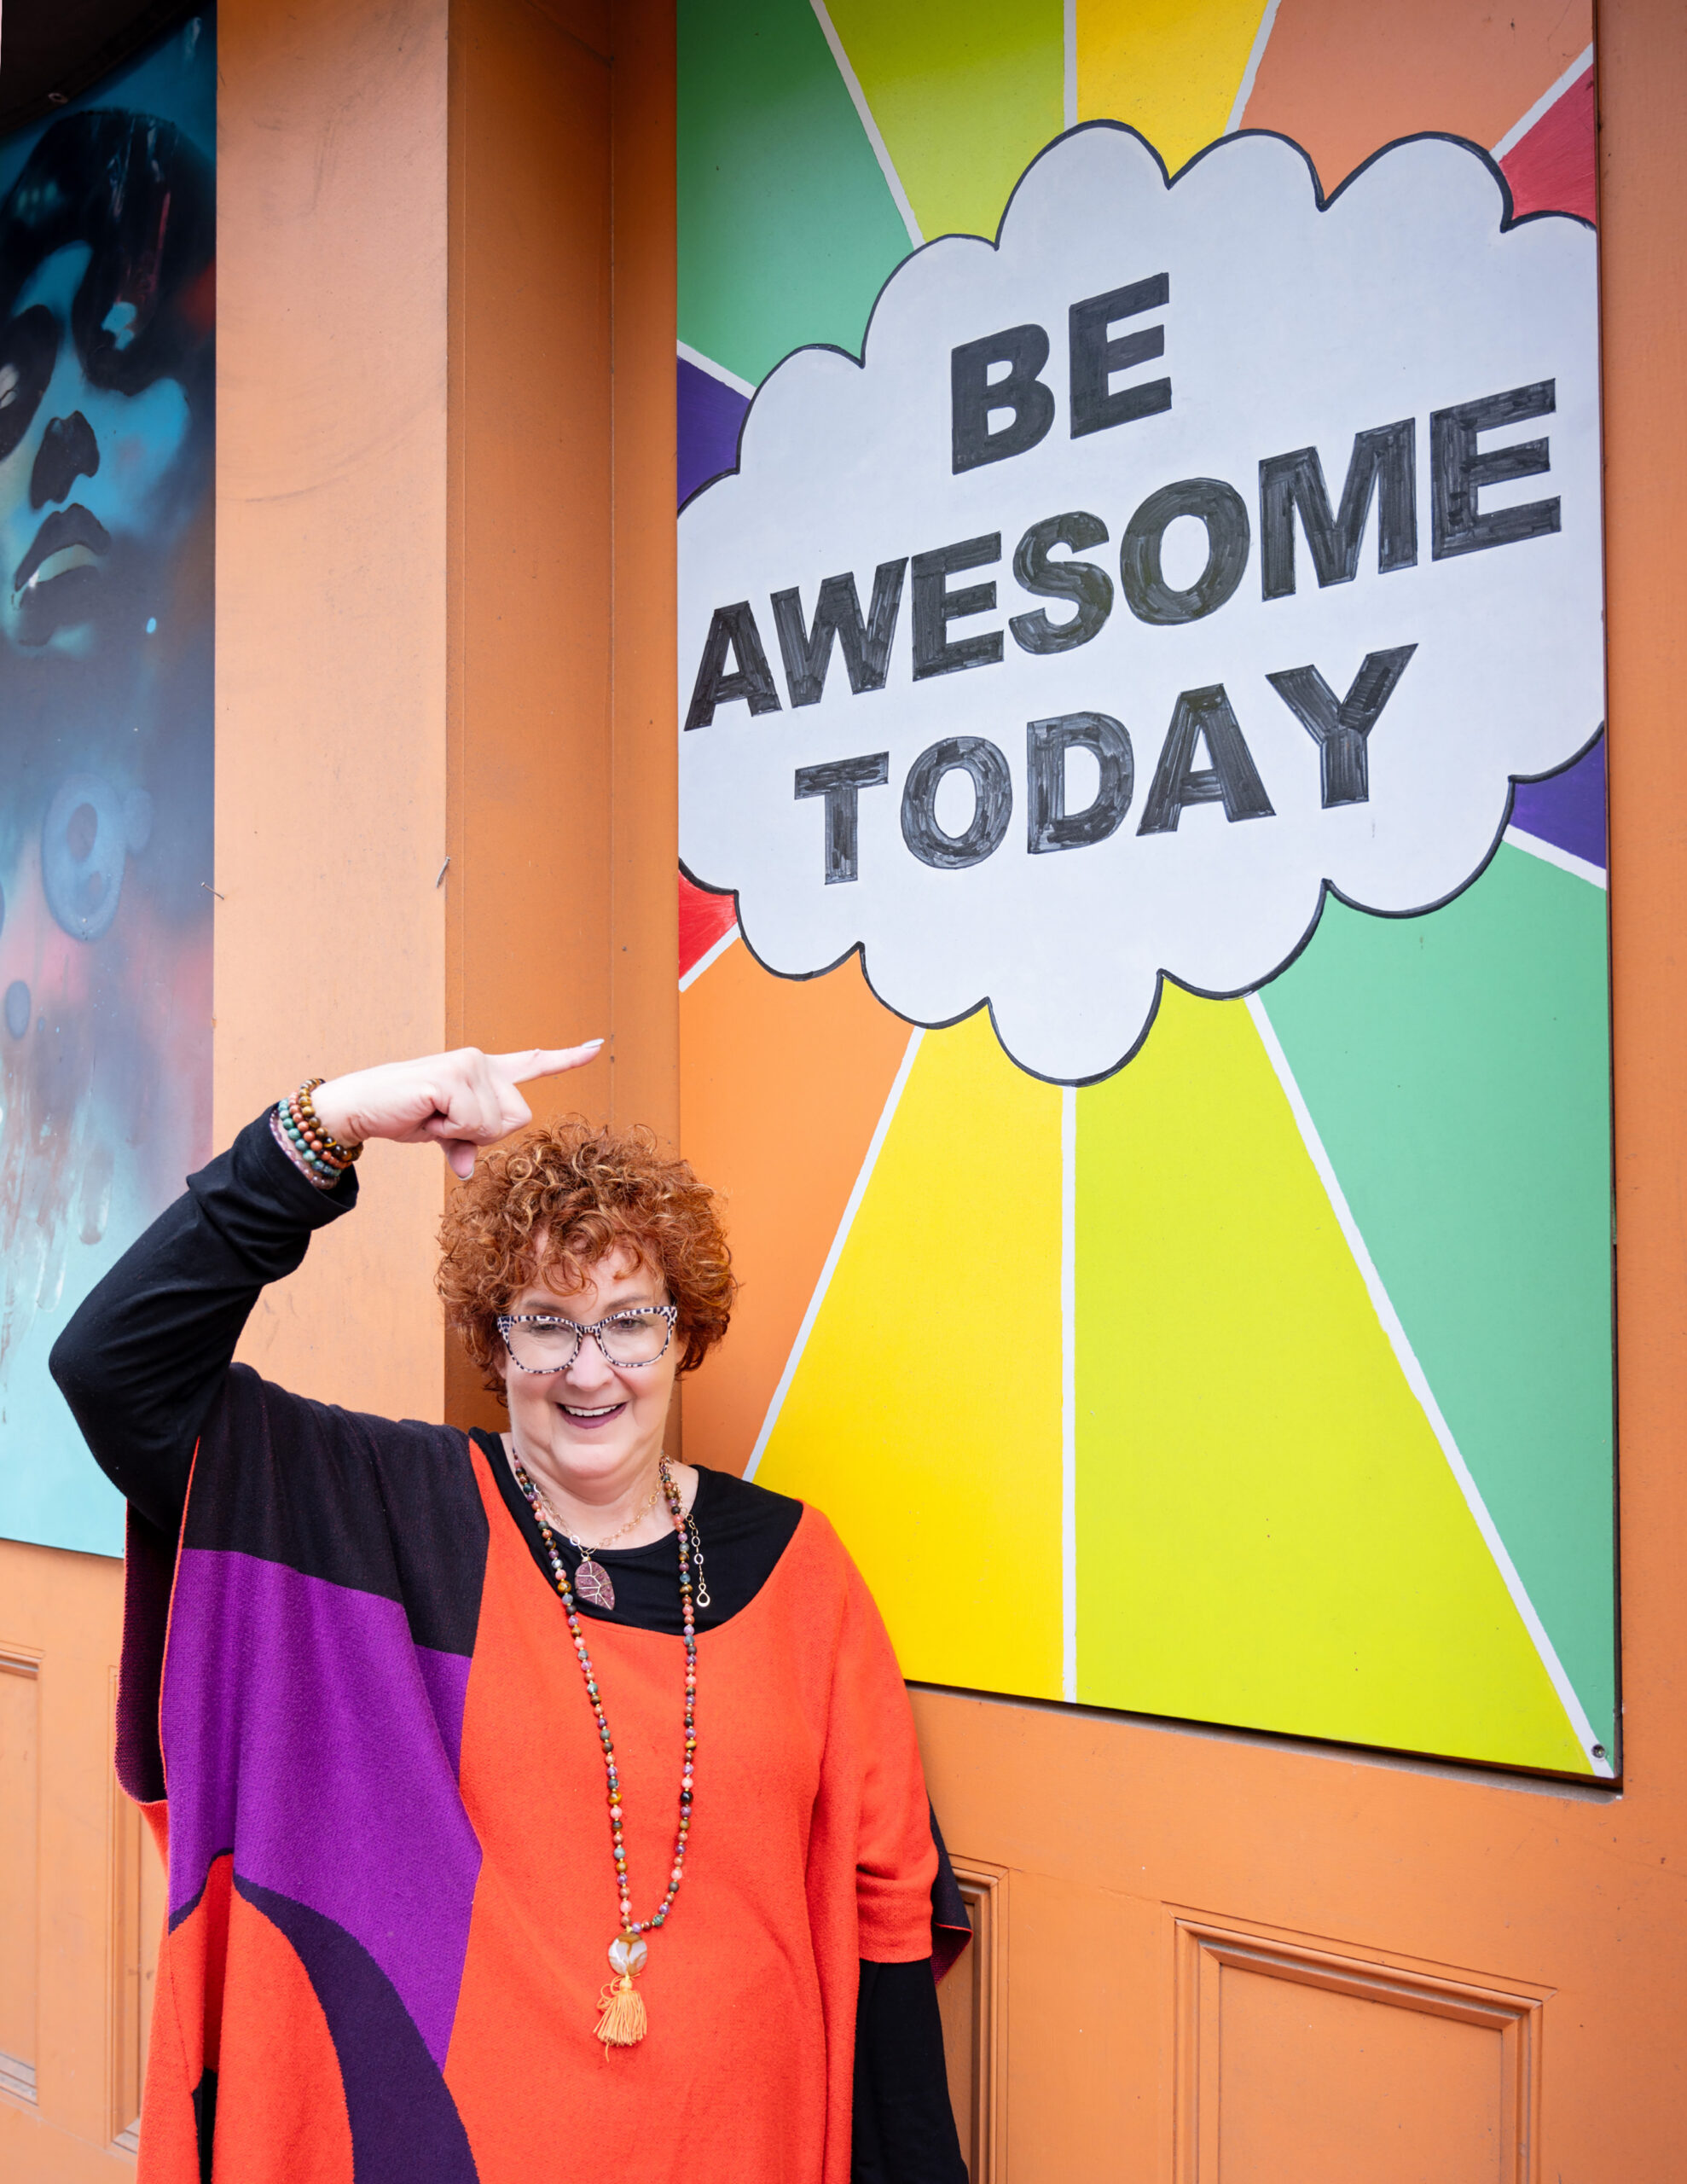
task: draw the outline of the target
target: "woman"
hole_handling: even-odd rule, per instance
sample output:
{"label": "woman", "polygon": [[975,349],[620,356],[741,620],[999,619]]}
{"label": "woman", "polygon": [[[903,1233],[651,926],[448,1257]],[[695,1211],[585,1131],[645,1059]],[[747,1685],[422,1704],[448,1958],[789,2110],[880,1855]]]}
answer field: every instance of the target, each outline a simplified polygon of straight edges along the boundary
{"label": "woman", "polygon": [[[187,132],[155,113],[106,107],[61,115],[39,132],[0,202],[0,1101],[8,1122],[0,1146],[0,1409],[21,1443],[55,1445],[57,1406],[43,1367],[58,1319],[49,1301],[82,1246],[99,1243],[108,1220],[161,1207],[177,1187],[195,1139],[194,1107],[176,1089],[208,1072],[212,993],[213,516],[216,201],[212,167]],[[177,61],[142,74],[175,102],[212,119],[214,56],[190,25],[176,43]]]}
{"label": "woman", "polygon": [[11,648],[84,659],[106,649],[133,660],[180,588],[168,554],[202,502],[210,464],[214,389],[214,189],[209,165],[180,130],[151,113],[98,109],[64,117],[46,128],[0,206],[0,632]]}
{"label": "woman", "polygon": [[[673,1385],[726,1332],[733,1282],[710,1192],[647,1139],[562,1123],[475,1159],[531,1118],[518,1084],[592,1060],[591,1046],[490,1059],[472,1051],[374,1069],[306,1088],[246,1129],[90,1296],[55,1349],[54,1369],[94,1453],[132,1510],[119,1769],[162,1826],[168,1785],[169,1933],[160,1966],[140,2157],[144,2181],[510,2180],[591,2169],[615,2178],[762,2184],[956,2184],[964,2175],[947,2097],[930,1959],[935,1850],[906,1695],[872,1600],[824,1518],[784,1496],[665,1459],[662,1436]],[[510,1410],[502,1436],[357,1416],[286,1393],[229,1361],[261,1285],[296,1268],[312,1234],[355,1203],[355,1155],[369,1137],[442,1145],[457,1176],[438,1281],[449,1321]],[[168,1653],[157,1635],[160,1590],[169,1589]]]}

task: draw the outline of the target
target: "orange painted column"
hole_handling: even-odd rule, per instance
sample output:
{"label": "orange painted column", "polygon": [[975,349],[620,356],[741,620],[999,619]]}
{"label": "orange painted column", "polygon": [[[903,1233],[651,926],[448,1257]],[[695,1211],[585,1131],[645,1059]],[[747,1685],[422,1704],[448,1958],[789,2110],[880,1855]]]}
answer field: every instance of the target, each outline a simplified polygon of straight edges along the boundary
{"label": "orange painted column", "polygon": [[[219,1142],[301,1076],[466,1043],[493,1049],[607,1035],[606,1060],[534,1095],[539,1114],[577,1107],[677,1135],[677,1006],[673,905],[673,32],[670,7],[491,0],[403,0],[403,19],[235,0],[222,25],[216,1135]],[[241,1351],[258,1368],[323,1397],[394,1414],[496,1420],[443,1342],[431,1282],[443,1178],[437,1161],[377,1145],[363,1163],[364,1211],[319,1238],[300,1274],[266,1292]]]}
{"label": "orange painted column", "polygon": [[[446,849],[447,0],[404,0],[375,13],[312,0],[284,9],[259,0],[228,0],[220,11],[219,234],[214,1131],[217,1145],[299,1079],[445,1043],[445,904],[434,880]],[[258,1369],[320,1397],[401,1415],[438,1414],[443,1398],[442,1351],[430,1285],[438,1176],[403,1149],[377,1145],[363,1164],[367,1210],[319,1238],[298,1275],[265,1292],[241,1350]]]}
{"label": "orange painted column", "polygon": [[[586,1071],[530,1090],[538,1116],[574,1111],[677,1136],[676,824],[671,735],[674,630],[673,32],[669,8],[457,0],[450,18],[449,866],[441,892],[446,906],[445,1040],[492,1049],[607,1037],[606,1057]],[[446,1354],[447,1413],[457,1423],[502,1424],[502,1409],[464,1369],[452,1345]]]}

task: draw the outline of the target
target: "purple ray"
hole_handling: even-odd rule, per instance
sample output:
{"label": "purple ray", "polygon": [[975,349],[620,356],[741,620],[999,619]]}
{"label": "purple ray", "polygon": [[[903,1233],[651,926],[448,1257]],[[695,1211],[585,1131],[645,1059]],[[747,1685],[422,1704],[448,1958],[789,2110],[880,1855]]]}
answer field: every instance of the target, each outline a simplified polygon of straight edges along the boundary
{"label": "purple ray", "polygon": [[1539,782],[1521,782],[1516,786],[1511,824],[1603,869],[1607,864],[1605,739],[1603,733],[1587,752],[1569,767]]}
{"label": "purple ray", "polygon": [[749,404],[746,397],[681,357],[677,363],[677,498],[681,504],[699,485],[736,466],[739,431]]}

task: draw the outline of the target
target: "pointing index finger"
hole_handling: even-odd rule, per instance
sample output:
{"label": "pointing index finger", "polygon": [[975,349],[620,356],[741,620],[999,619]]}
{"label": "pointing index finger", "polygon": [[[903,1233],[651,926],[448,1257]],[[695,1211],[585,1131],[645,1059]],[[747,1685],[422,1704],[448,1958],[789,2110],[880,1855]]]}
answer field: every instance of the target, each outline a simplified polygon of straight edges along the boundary
{"label": "pointing index finger", "polygon": [[491,1065],[517,1083],[557,1074],[581,1066],[594,1060],[606,1043],[600,1037],[574,1047],[558,1049],[526,1049],[490,1057]]}

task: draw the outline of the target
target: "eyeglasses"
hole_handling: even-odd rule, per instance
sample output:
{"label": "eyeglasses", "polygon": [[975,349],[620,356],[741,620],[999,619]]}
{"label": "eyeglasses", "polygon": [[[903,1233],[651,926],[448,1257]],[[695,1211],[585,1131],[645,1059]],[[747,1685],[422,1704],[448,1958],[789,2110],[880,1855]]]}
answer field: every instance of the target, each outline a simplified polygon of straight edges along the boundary
{"label": "eyeglasses", "polygon": [[636,1368],[654,1364],[666,1351],[678,1314],[675,1306],[668,1305],[619,1312],[588,1326],[547,1315],[499,1315],[496,1321],[512,1361],[525,1374],[551,1374],[568,1369],[576,1362],[583,1338],[594,1339],[606,1362],[615,1367]]}

